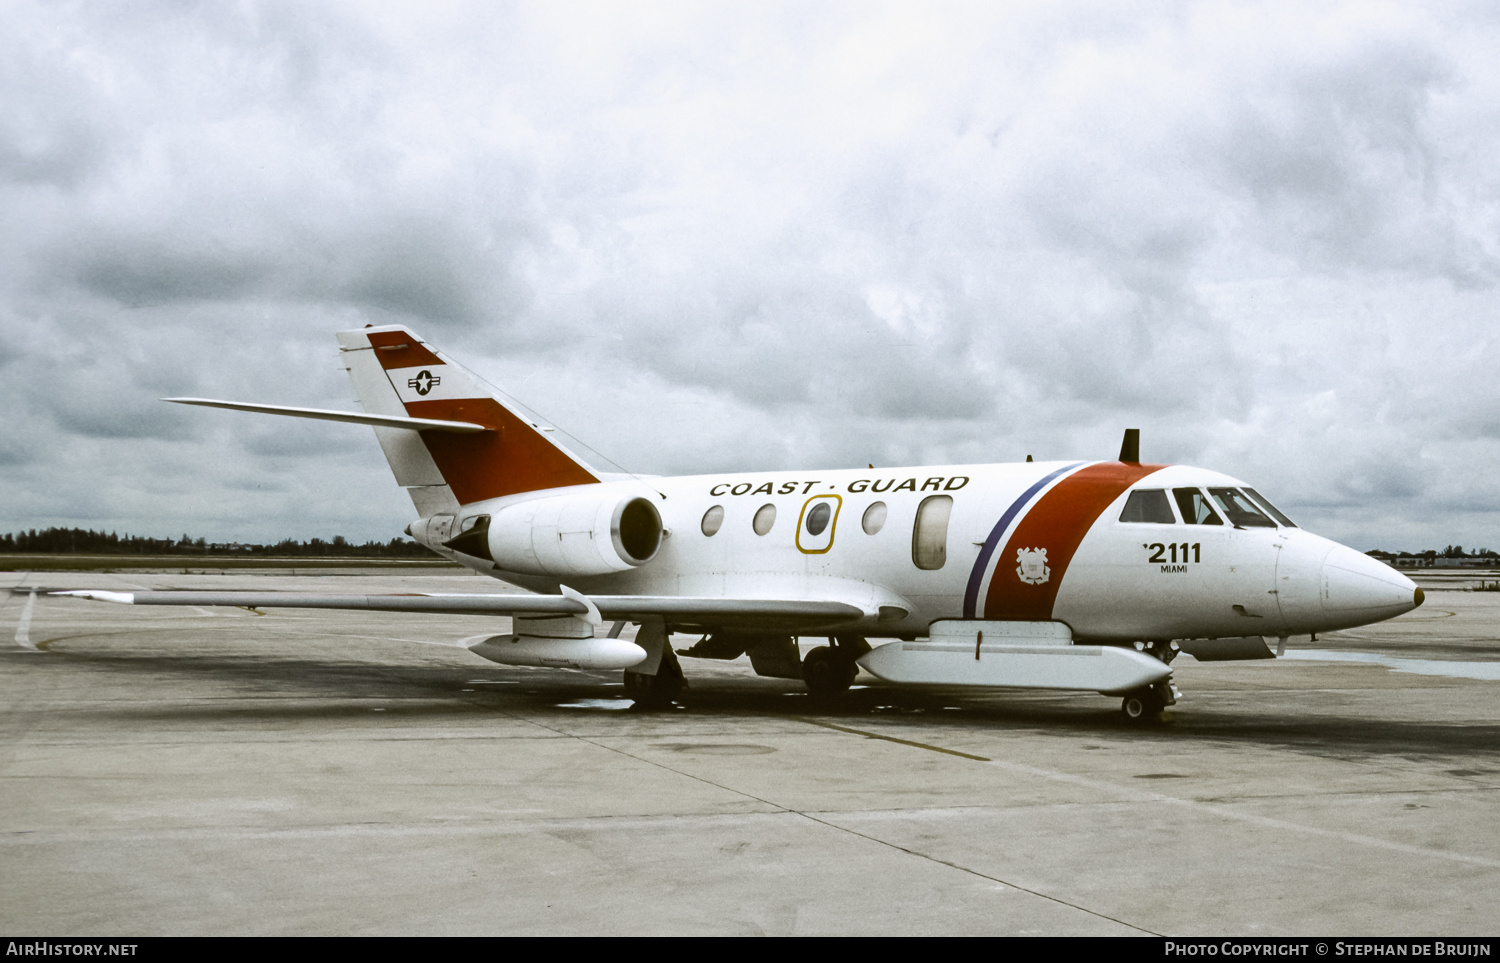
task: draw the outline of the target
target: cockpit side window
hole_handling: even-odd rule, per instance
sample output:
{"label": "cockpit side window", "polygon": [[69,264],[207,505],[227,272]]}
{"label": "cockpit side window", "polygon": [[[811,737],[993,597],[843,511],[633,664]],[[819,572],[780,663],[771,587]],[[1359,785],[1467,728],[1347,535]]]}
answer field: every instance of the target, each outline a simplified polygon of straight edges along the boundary
{"label": "cockpit side window", "polygon": [[1233,525],[1240,527],[1276,527],[1275,522],[1261,511],[1245,494],[1234,488],[1209,488],[1209,493]]}
{"label": "cockpit side window", "polygon": [[1295,528],[1297,527],[1286,515],[1281,512],[1264,497],[1255,490],[1247,487],[1243,490],[1251,499],[1285,527]]}
{"label": "cockpit side window", "polygon": [[1224,524],[1202,491],[1196,488],[1175,488],[1173,493],[1185,523],[1190,524],[1219,525]]}
{"label": "cockpit side window", "polygon": [[1174,516],[1165,490],[1134,490],[1127,500],[1119,520],[1123,523],[1142,523],[1175,524],[1176,520]]}

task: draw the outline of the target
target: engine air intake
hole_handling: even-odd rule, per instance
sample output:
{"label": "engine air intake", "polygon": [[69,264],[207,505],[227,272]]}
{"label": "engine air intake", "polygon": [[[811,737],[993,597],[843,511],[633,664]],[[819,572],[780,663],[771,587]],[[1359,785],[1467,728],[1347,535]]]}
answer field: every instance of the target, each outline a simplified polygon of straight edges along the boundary
{"label": "engine air intake", "polygon": [[662,534],[662,521],[655,507],[645,498],[638,497],[621,504],[616,524],[612,526],[612,535],[616,537],[624,554],[637,563],[644,563],[654,557],[660,546]]}

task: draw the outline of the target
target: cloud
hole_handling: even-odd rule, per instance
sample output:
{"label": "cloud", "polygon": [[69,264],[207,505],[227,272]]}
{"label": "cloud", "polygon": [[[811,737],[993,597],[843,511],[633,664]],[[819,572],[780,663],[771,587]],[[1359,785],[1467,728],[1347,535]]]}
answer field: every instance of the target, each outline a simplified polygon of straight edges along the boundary
{"label": "cloud", "polygon": [[1148,457],[1202,464],[1249,478],[1308,526],[1359,545],[1500,544],[1493,393],[1500,71],[1492,64],[1498,21],[1484,6],[1225,4],[790,5],[572,4],[260,4],[56,8],[19,2],[0,13],[0,402],[14,413],[0,446],[0,529],[76,523],[219,538],[390,537],[410,516],[363,428],[271,425],[268,419],[172,408],[153,399],[180,393],[341,407],[351,402],[330,334],[363,323],[405,322],[634,471],[686,472],[1113,455],[1123,427],[1142,427]]}

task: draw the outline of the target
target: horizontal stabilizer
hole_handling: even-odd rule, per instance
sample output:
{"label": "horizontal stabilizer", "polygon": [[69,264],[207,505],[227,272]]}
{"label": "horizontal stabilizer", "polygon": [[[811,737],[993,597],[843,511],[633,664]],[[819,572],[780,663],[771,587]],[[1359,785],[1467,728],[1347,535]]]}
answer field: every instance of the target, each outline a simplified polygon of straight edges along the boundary
{"label": "horizontal stabilizer", "polygon": [[819,600],[747,599],[659,596],[556,596],[533,594],[388,594],[372,595],[272,592],[143,591],[73,590],[50,594],[137,605],[227,606],[247,608],[312,608],[471,615],[556,614],[588,616],[590,600],[603,619],[634,621],[654,618],[691,623],[729,618],[780,624],[832,625],[858,620],[866,615],[860,608],[843,602]]}
{"label": "horizontal stabilizer", "polygon": [[199,398],[163,398],[166,402],[280,415],[310,419],[359,424],[381,427],[460,433],[472,433],[492,431],[490,427],[472,422],[456,421],[296,407],[234,402]]}

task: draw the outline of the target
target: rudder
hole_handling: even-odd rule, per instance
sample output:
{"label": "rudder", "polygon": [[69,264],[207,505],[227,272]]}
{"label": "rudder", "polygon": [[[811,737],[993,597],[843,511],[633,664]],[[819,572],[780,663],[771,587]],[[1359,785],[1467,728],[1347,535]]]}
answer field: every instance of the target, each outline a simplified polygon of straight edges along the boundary
{"label": "rudder", "polygon": [[476,423],[492,430],[468,434],[376,427],[375,431],[398,484],[408,489],[421,516],[454,511],[460,505],[495,497],[601,481],[593,471],[506,404],[498,391],[473,373],[442,355],[402,325],[388,325],[338,332],[341,355],[362,406],[368,413]]}

